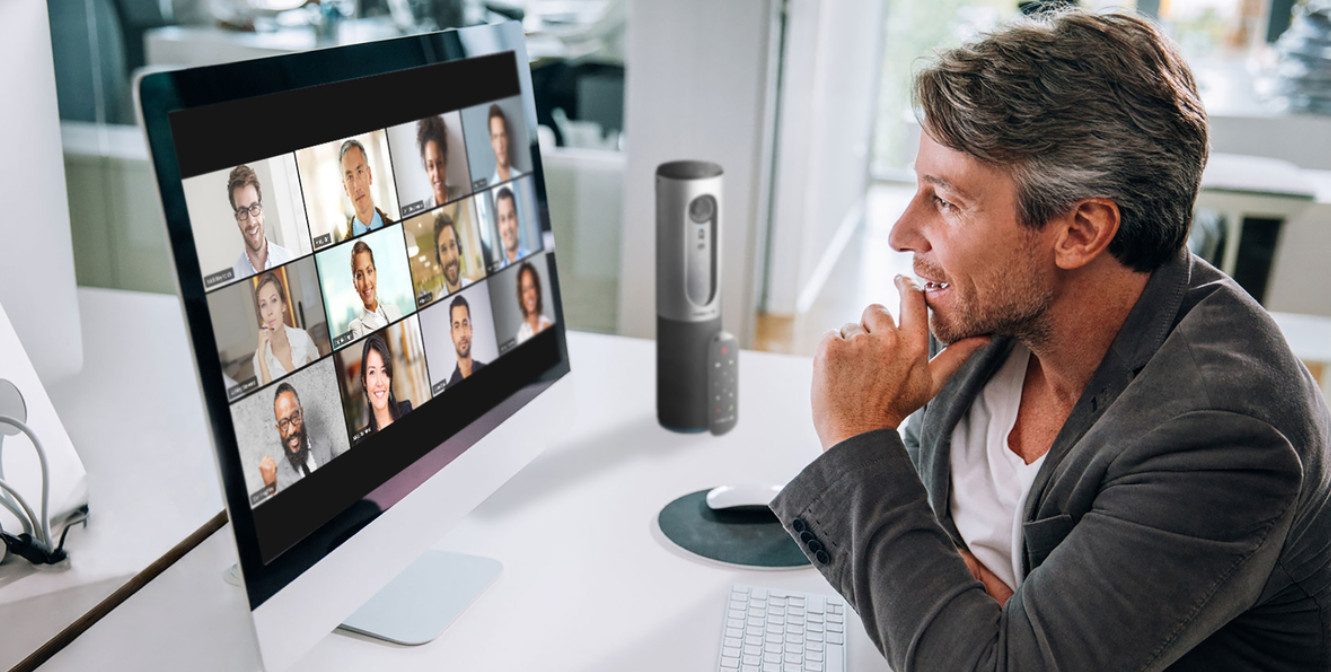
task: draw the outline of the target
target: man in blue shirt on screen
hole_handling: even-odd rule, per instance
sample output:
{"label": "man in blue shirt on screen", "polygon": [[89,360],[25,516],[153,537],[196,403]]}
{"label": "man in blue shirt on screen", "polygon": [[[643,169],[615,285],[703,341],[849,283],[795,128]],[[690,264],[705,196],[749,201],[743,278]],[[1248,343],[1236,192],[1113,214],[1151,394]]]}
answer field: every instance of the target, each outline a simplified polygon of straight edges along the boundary
{"label": "man in blue shirt on screen", "polygon": [[343,176],[344,189],[353,206],[354,214],[347,222],[352,238],[392,223],[391,219],[376,206],[373,199],[373,175],[364,146],[356,139],[348,139],[341,145],[339,155]]}

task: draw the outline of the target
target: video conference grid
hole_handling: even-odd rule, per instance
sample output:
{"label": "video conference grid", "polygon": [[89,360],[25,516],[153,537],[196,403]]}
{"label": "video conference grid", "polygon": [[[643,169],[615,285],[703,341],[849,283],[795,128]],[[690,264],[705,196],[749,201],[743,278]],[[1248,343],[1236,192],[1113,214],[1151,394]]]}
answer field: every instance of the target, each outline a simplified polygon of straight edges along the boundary
{"label": "video conference grid", "polygon": [[[301,213],[309,245],[286,261],[276,265],[277,255],[272,254],[274,248],[261,219],[259,228],[264,237],[270,260],[266,268],[243,276],[232,268],[205,276],[209,296],[242,287],[253,294],[256,317],[261,320],[259,305],[261,289],[265,299],[273,296],[271,276],[281,280],[281,289],[275,293],[285,310],[278,328],[303,333],[308,341],[320,340],[324,345],[313,345],[318,355],[300,364],[294,363],[296,346],[289,342],[293,369],[271,375],[264,381],[256,369],[253,379],[228,381],[228,395],[233,411],[249,397],[263,391],[275,392],[273,406],[279,406],[277,398],[284,396],[283,386],[288,384],[300,397],[294,381],[306,368],[314,367],[330,359],[336,361],[345,349],[369,339],[378,338],[380,344],[389,345],[389,361],[397,360],[401,353],[391,353],[392,340],[383,337],[396,331],[399,349],[403,343],[402,334],[414,334],[419,348],[428,338],[452,340],[451,335],[425,333],[421,325],[421,316],[428,311],[448,311],[447,323],[452,324],[455,313],[461,320],[464,311],[469,316],[479,311],[489,312],[490,328],[494,329],[494,315],[502,310],[522,312],[518,296],[505,292],[497,296],[490,292],[488,306],[470,306],[465,311],[451,307],[449,299],[468,294],[469,290],[486,283],[498,274],[511,268],[517,273],[529,264],[535,269],[536,280],[543,288],[549,281],[549,273],[534,205],[534,187],[529,173],[531,164],[526,142],[507,144],[508,151],[519,156],[509,162],[510,174],[496,183],[490,176],[471,179],[460,185],[445,184],[447,196],[441,203],[436,199],[430,203],[414,202],[386,210],[376,203],[371,223],[374,229],[361,230],[359,219],[354,216],[342,226],[343,230],[331,237],[326,234],[310,235],[310,213],[308,207]],[[406,222],[398,215],[404,209],[415,211],[408,219],[414,221],[420,218],[434,219],[436,214],[448,210],[459,212],[467,208],[469,224],[458,224],[464,217],[454,217],[453,238],[462,238],[460,226],[470,226],[469,237],[473,246],[480,244],[482,257],[481,268],[472,270],[474,281],[467,283],[459,277],[455,283],[444,277],[442,291],[436,295],[418,289],[436,280],[446,272],[439,258],[432,264],[427,264],[428,271],[420,271],[420,258],[428,261],[430,254],[418,248],[408,236]],[[407,273],[411,284],[408,301],[395,311],[389,311],[383,301],[376,300],[378,321],[369,318],[367,295],[359,296],[365,314],[358,318],[358,328],[334,330],[334,316],[329,314],[329,288],[334,272],[351,273],[358,291],[367,285],[364,279],[365,274],[377,274],[377,264],[386,256],[412,256],[407,261]],[[246,470],[260,472],[264,486],[251,490],[251,506],[256,506],[279,494],[282,484],[274,476],[274,472],[287,466],[282,462],[287,456],[280,454],[281,442],[292,427],[300,427],[301,441],[311,448],[309,432],[300,419],[289,417],[277,419],[275,410],[268,436],[261,443],[273,459],[268,463],[245,463]],[[376,129],[367,135],[380,134],[386,141],[388,156],[376,156],[372,163],[370,155],[374,153],[363,142],[357,147],[346,148],[342,139],[326,145],[337,145],[340,154],[338,162],[350,155],[346,163],[364,162],[372,176],[388,176],[388,187],[394,195],[404,193],[392,166],[401,164],[403,156],[415,149],[420,152],[422,162],[429,163],[429,142],[415,148],[396,146],[386,137],[388,129]],[[397,401],[397,408],[390,409],[395,415],[399,408],[405,408],[396,420],[462,381],[444,381],[460,370],[455,344],[454,358],[432,361],[422,349],[409,355],[415,359],[413,366],[423,369],[412,372],[394,372],[394,377],[422,373],[429,384],[422,390],[416,390],[414,399]],[[309,334],[319,326],[297,316],[291,284],[299,265],[341,256],[349,256],[352,262],[339,271],[332,265],[318,264],[315,274],[317,278],[315,291],[321,300],[327,339],[323,333]],[[368,399],[357,378],[364,380],[365,365],[373,348],[367,347],[358,364],[359,376],[340,366],[324,367],[320,375],[326,375],[331,370],[340,396],[339,405],[342,412],[358,404],[365,405]],[[470,147],[464,128],[459,130],[454,139],[463,138],[461,143],[448,149],[449,161],[461,161],[466,165],[468,155],[474,151],[492,151],[491,147]],[[357,430],[348,423],[344,414],[341,419],[351,448],[359,445],[373,433],[372,425]],[[243,215],[239,210],[247,205],[242,203],[232,211],[238,226],[264,215],[261,197],[258,211],[250,205]],[[523,340],[520,334],[499,336],[491,349],[500,356]],[[308,205],[306,178],[298,161],[295,174],[301,186],[298,202],[303,208]],[[516,251],[506,243],[505,232],[500,229],[505,218],[514,219],[516,230],[508,235],[519,240]],[[342,170],[346,165],[339,165],[337,169],[344,174],[347,196],[354,199],[355,168],[351,171]],[[308,453],[304,474],[308,474],[320,466],[318,457]],[[537,319],[539,330],[549,326],[553,320],[543,312]],[[342,210],[340,200],[344,194],[319,194],[320,198],[339,201],[337,210]],[[243,454],[247,443],[252,443],[256,437],[237,436]],[[256,347],[255,364],[268,357],[268,351]],[[378,287],[372,279],[368,285],[369,297],[374,297]],[[323,459],[337,458],[338,454],[324,449]],[[243,184],[233,191],[228,187],[230,197],[245,190]],[[527,278],[518,278],[517,287],[532,283]],[[324,435],[339,430],[325,426],[320,430]],[[358,243],[370,248],[371,254],[364,254],[363,249],[347,250],[360,247]],[[485,237],[481,235],[481,227],[493,227]],[[190,220],[198,226],[192,203]],[[498,198],[500,192],[512,193],[512,197]],[[506,118],[502,123],[509,128],[514,125]],[[272,162],[274,156],[253,163]],[[428,118],[415,123],[422,125],[433,120]],[[366,241],[375,238],[376,245],[370,246]],[[444,366],[448,369],[441,373],[436,367]],[[417,267],[412,267],[411,260],[418,260]],[[217,197],[220,202],[223,195],[219,190]],[[247,482],[254,475],[247,472]],[[224,372],[229,364],[223,361]],[[470,351],[476,351],[474,342]],[[467,121],[459,118],[460,125]]]}

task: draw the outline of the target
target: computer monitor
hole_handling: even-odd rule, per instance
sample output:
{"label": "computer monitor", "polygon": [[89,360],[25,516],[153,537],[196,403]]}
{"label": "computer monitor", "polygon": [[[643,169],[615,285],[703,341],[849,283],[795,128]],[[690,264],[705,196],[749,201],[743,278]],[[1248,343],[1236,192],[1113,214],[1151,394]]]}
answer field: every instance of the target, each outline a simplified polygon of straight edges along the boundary
{"label": "computer monitor", "polygon": [[[218,66],[146,75],[137,88],[201,385],[261,657],[269,669],[283,669],[355,611],[353,627],[404,642],[427,641],[433,634],[382,632],[396,625],[417,628],[423,619],[381,591],[457,520],[541,452],[541,441],[472,445],[570,370],[536,129],[531,81],[520,23],[506,23]],[[473,562],[417,564],[398,583],[398,595],[421,596],[428,586],[484,585],[495,569]],[[427,612],[443,601],[466,602],[466,595],[422,599]]]}

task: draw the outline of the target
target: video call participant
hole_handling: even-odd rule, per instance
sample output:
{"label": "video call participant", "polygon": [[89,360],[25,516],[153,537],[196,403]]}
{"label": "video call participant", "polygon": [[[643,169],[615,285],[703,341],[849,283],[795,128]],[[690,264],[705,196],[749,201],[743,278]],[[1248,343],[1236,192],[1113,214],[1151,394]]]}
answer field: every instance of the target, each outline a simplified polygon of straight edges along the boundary
{"label": "video call participant", "polygon": [[447,185],[447,172],[448,150],[446,126],[442,116],[432,116],[417,122],[417,142],[422,161],[431,187],[431,196],[425,203],[425,208],[430,209],[444,204],[461,196],[462,191],[461,187]]}
{"label": "video call participant", "polygon": [[350,326],[353,336],[357,338],[386,326],[390,323],[403,318],[400,311],[394,304],[384,304],[379,301],[377,295],[377,279],[373,251],[364,241],[358,241],[354,244],[351,259],[351,267],[354,286],[363,304],[363,313],[351,321]]}
{"label": "video call participant", "polygon": [[305,428],[303,410],[299,397],[294,387],[286,382],[277,385],[274,400],[275,426],[279,435],[281,460],[268,455],[260,460],[258,468],[265,487],[283,490],[337,456],[330,444],[310,437]]}
{"label": "video call participant", "polygon": [[457,292],[470,283],[460,275],[461,252],[455,223],[447,213],[439,212],[434,219],[434,229],[436,260],[442,266],[445,289],[445,294],[451,294]]}
{"label": "video call participant", "polygon": [[286,322],[288,307],[282,282],[275,273],[269,272],[260,278],[253,292],[260,319],[258,342],[253,360],[255,373],[261,385],[318,359],[319,353],[314,342],[305,330],[288,326]]}
{"label": "video call participant", "polygon": [[347,227],[353,237],[381,228],[394,222],[374,204],[372,188],[373,177],[366,150],[360,142],[354,139],[348,139],[341,145],[339,156],[343,177],[344,190],[353,205],[354,215],[348,219]]}
{"label": "video call participant", "polygon": [[451,386],[470,376],[485,366],[485,363],[473,359],[471,351],[472,341],[472,331],[471,316],[469,304],[463,296],[456,296],[450,304],[450,331],[457,357],[457,363],[453,372],[448,381],[447,386]]}
{"label": "video call participant", "polygon": [[244,245],[242,253],[233,268],[234,279],[243,279],[290,261],[295,257],[289,250],[268,240],[265,231],[262,200],[262,190],[256,172],[246,165],[240,165],[232,170],[228,178],[228,196]]}
{"label": "video call participant", "polygon": [[516,336],[517,343],[521,344],[536,334],[552,326],[553,322],[543,314],[543,303],[541,282],[535,267],[529,262],[523,262],[518,269],[518,277],[517,288],[518,304],[522,312],[523,319]]}
{"label": "video call participant", "polygon": [[397,402],[392,391],[392,360],[387,343],[382,334],[373,334],[364,341],[361,363],[361,381],[369,419],[367,428],[372,432],[382,430],[413,409],[410,401]]}
{"label": "video call participant", "polygon": [[501,259],[497,268],[504,268],[531,253],[520,246],[515,194],[508,186],[500,188],[497,193],[495,202],[501,246]]}
{"label": "video call participant", "polygon": [[488,111],[488,126],[491,146],[495,159],[496,168],[489,185],[494,186],[518,176],[522,173],[512,166],[510,156],[510,135],[508,121],[502,109],[496,104],[492,104]]}

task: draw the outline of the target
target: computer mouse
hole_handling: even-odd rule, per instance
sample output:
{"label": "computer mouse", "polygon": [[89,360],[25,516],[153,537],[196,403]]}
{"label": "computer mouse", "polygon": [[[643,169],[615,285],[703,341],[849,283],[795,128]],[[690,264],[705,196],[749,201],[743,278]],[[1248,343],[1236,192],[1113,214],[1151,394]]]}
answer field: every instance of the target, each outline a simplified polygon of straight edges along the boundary
{"label": "computer mouse", "polygon": [[768,503],[782,491],[782,485],[748,483],[749,484],[724,485],[716,487],[709,491],[706,496],[706,503],[709,508],[715,511],[737,511],[759,509],[768,511]]}

